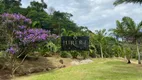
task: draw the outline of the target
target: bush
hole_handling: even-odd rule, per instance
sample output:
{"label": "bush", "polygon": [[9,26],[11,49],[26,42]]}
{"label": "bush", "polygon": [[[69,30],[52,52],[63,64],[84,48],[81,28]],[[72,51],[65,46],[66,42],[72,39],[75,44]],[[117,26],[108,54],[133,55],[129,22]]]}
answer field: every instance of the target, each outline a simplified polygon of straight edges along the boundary
{"label": "bush", "polygon": [[[41,29],[35,29],[37,28],[32,29],[28,26],[30,26],[32,22],[31,19],[27,18],[24,16],[20,14],[13,14],[5,13],[1,15],[0,16],[0,23],[2,24],[1,29],[3,29],[4,33],[8,39],[7,43],[8,45],[8,47],[7,52],[11,54],[8,55],[10,55],[11,67],[12,75],[14,74],[17,68],[19,68],[19,67],[24,61],[29,54],[29,53],[34,52],[35,49],[37,49],[40,43],[43,42],[47,41],[49,37],[53,37],[50,35],[49,36],[49,31]],[[15,66],[15,63],[17,58],[21,58],[22,60],[19,66]],[[56,37],[56,35],[52,36],[55,37]]]}
{"label": "bush", "polygon": [[41,46],[38,51],[42,54],[40,55],[47,57],[47,56],[51,56],[58,51],[58,47],[51,41],[45,44],[46,45],[41,45]]}
{"label": "bush", "polygon": [[81,53],[80,53],[84,60],[85,59],[89,57],[89,51],[81,51]]}
{"label": "bush", "polygon": [[93,58],[97,57],[97,51],[95,46],[91,45],[89,51],[89,56]]}
{"label": "bush", "polygon": [[72,58],[72,56],[69,52],[65,51],[61,51],[60,56],[63,58]]}
{"label": "bush", "polygon": [[81,54],[77,51],[70,51],[70,53],[73,59],[77,59],[78,55],[79,55]]}

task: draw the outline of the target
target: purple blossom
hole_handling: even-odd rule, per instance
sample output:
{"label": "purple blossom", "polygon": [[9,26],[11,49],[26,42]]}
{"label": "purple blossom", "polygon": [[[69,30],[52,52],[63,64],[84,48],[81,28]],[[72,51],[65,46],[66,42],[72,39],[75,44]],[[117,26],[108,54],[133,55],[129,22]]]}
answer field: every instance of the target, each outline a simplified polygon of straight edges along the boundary
{"label": "purple blossom", "polygon": [[26,26],[22,25],[23,26],[19,26],[19,27],[21,30],[26,29]]}
{"label": "purple blossom", "polygon": [[25,30],[23,32],[21,31],[18,31],[14,34],[18,37],[15,37],[25,44],[27,44],[33,42],[45,41],[48,37],[48,31],[41,29],[29,29]]}
{"label": "purple blossom", "polygon": [[25,22],[29,24],[33,23],[32,22],[31,19],[27,18],[24,16],[20,14],[13,14],[5,13],[1,15],[3,21],[5,22],[7,20],[12,20],[14,22],[20,23],[21,22]]}
{"label": "purple blossom", "polygon": [[15,34],[19,35],[24,34],[20,31],[16,31]]}
{"label": "purple blossom", "polygon": [[25,22],[32,24],[30,23],[32,23],[31,19],[26,18],[24,21]]}
{"label": "purple blossom", "polygon": [[[31,29],[27,27],[29,26],[25,26],[32,23],[31,19],[27,18],[24,16],[20,14],[13,14],[5,13],[1,15],[0,16],[2,18],[3,24],[6,24],[6,29],[15,34],[13,35],[15,36],[10,37],[14,40],[12,43],[17,45],[16,49],[15,47],[11,47],[8,49],[7,50],[9,53],[14,54],[19,50],[15,50],[17,49],[24,48],[20,46],[22,45],[23,47],[23,45],[26,46],[33,46],[33,44],[29,44],[31,43],[35,43],[34,44],[35,47],[37,45],[35,44],[43,41],[45,41],[50,37],[57,38],[57,35],[53,35],[51,36],[49,35],[50,33],[51,32],[43,29]],[[11,24],[12,22],[12,26]]]}
{"label": "purple blossom", "polygon": [[40,38],[43,40],[46,40],[46,37],[49,35],[45,34],[42,34]]}
{"label": "purple blossom", "polygon": [[7,53],[8,52],[12,54],[15,54],[16,53],[16,49],[13,48],[13,47],[9,47],[11,48],[7,49]]}

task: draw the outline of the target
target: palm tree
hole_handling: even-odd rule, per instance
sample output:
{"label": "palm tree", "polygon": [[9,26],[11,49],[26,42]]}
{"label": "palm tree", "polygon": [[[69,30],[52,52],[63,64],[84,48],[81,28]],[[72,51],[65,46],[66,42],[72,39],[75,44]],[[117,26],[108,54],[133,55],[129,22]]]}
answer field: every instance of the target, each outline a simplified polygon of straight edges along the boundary
{"label": "palm tree", "polygon": [[116,0],[113,4],[116,6],[123,3],[137,3],[142,4],[142,0]]}
{"label": "palm tree", "polygon": [[139,40],[142,36],[142,32],[139,31],[142,29],[142,20],[137,26],[136,23],[129,17],[125,17],[122,19],[124,23],[124,26],[128,27],[127,28],[127,29],[126,33],[127,31],[126,36],[127,34],[126,38],[131,38],[132,42],[136,44],[137,48],[138,58],[138,64],[141,64],[140,58],[139,45],[139,41],[138,43]]}
{"label": "palm tree", "polygon": [[104,57],[103,50],[103,44],[105,40],[106,30],[104,29],[102,30],[98,30],[100,31],[96,30],[97,37],[96,40],[96,42],[100,43],[99,44],[101,56],[102,59]]}
{"label": "palm tree", "polygon": [[142,32],[139,31],[142,29],[142,20],[138,25],[129,17],[123,17],[122,20],[122,22],[116,21],[117,26],[116,29],[111,29],[111,31],[114,31],[112,32],[121,37],[122,37],[123,40],[125,37],[125,40],[136,44],[137,48],[136,46],[138,57],[138,64],[141,64],[140,58],[139,45],[139,41],[142,36]]}
{"label": "palm tree", "polygon": [[129,17],[123,17],[121,24],[118,20],[116,23],[117,23],[117,28],[116,29],[112,29],[113,33],[116,32],[114,33],[118,33],[116,34],[122,37],[126,39],[125,40],[136,44],[137,48],[138,60],[138,64],[141,64],[140,58],[139,45],[138,46],[139,41],[138,43],[139,40],[142,36],[142,32],[139,31],[142,29],[142,22],[140,22],[137,26],[136,23]]}
{"label": "palm tree", "polygon": [[[116,26],[118,26],[114,29],[110,29],[111,32],[112,30],[112,34],[113,34],[117,37],[115,38],[122,38],[122,42],[124,39],[126,29],[127,28],[123,26],[123,22],[121,22],[117,20],[116,22]],[[119,39],[117,39],[117,40],[118,40]]]}

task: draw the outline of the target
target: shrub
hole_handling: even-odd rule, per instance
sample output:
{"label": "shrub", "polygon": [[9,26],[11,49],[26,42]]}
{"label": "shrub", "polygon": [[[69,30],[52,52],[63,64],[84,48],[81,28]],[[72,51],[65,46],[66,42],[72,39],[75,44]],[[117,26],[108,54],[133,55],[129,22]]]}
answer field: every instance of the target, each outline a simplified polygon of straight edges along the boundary
{"label": "shrub", "polygon": [[31,19],[27,18],[24,16],[20,14],[13,14],[5,13],[1,15],[1,20],[3,24],[4,29],[6,34],[9,39],[8,44],[9,42],[9,49],[8,47],[7,52],[14,54],[18,56],[18,55],[22,55],[20,56],[24,55],[24,56],[32,51],[36,48],[37,48],[37,45],[42,42],[47,40],[47,39],[49,36],[49,31],[48,31],[41,29],[30,29],[29,26],[32,22]]}
{"label": "shrub", "polygon": [[81,53],[80,53],[84,60],[85,59],[89,57],[89,51],[81,51]]}
{"label": "shrub", "polygon": [[[2,28],[4,32],[5,30],[5,34],[8,39],[8,43],[9,45],[7,51],[7,52],[10,53],[10,54],[11,58],[10,56],[11,70],[13,75],[14,73],[18,67],[22,64],[25,58],[27,57],[28,53],[32,52],[33,51],[37,48],[38,48],[38,44],[42,42],[47,41],[48,38],[52,36],[50,34],[49,36],[49,31],[48,31],[41,29],[35,29],[37,28],[32,29],[28,26],[32,23],[31,19],[27,18],[24,16],[20,14],[13,14],[5,13],[1,15],[0,16],[0,23],[2,23]],[[18,57],[22,58],[22,60],[19,66],[15,66],[15,64],[14,64],[16,60],[16,58],[20,58]],[[52,37],[56,37],[55,35]]]}
{"label": "shrub", "polygon": [[72,58],[72,56],[69,52],[65,51],[61,51],[60,56],[63,58]]}
{"label": "shrub", "polygon": [[40,52],[42,56],[48,56],[49,55],[50,56],[57,52],[58,51],[58,47],[51,41],[47,43],[46,43],[41,47],[39,48],[39,52]]}
{"label": "shrub", "polygon": [[70,53],[73,59],[77,59],[78,55],[79,55],[81,54],[77,51],[70,51]]}

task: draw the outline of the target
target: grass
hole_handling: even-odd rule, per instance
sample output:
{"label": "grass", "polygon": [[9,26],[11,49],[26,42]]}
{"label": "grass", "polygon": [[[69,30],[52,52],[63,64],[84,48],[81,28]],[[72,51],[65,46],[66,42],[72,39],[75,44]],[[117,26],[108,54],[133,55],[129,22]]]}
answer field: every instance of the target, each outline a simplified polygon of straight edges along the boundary
{"label": "grass", "polygon": [[126,64],[126,62],[122,60],[118,59],[94,59],[94,61],[93,63],[78,65],[79,66],[75,66],[64,68],[58,70],[54,70],[49,72],[44,73],[34,74],[29,76],[16,78],[12,80],[142,80],[142,66],[137,64]]}

